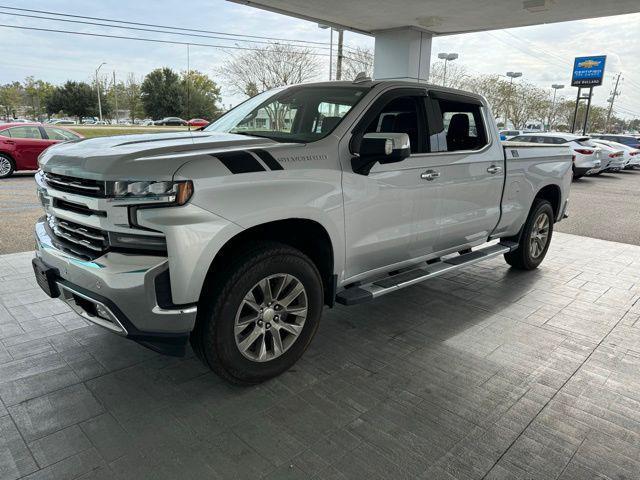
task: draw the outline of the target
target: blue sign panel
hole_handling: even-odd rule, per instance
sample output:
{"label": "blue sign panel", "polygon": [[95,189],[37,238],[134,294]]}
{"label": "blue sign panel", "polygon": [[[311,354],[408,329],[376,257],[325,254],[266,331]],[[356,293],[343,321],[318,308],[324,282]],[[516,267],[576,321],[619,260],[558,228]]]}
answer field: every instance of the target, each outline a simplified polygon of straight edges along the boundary
{"label": "blue sign panel", "polygon": [[591,56],[587,57],[579,57],[575,58],[571,86],[586,87],[601,86],[603,79],[606,60],[606,56]]}

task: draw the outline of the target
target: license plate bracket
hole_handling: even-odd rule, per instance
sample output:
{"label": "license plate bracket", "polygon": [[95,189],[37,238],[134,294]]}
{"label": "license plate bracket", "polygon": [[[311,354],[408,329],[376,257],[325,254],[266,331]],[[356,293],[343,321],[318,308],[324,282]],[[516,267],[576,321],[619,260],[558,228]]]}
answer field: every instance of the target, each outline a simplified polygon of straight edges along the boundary
{"label": "license plate bracket", "polygon": [[56,298],[60,296],[60,291],[57,284],[57,280],[59,277],[59,273],[57,269],[48,266],[40,259],[36,257],[32,260],[32,264],[36,280],[41,289],[51,298]]}

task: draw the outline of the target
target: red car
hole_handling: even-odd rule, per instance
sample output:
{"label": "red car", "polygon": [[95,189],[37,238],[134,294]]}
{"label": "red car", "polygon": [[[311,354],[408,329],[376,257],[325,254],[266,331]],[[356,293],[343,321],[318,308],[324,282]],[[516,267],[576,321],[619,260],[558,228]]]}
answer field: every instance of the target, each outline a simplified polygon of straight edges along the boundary
{"label": "red car", "polygon": [[59,142],[84,138],[79,134],[59,126],[49,125],[43,125],[36,123],[11,123],[7,124],[0,124],[0,178],[10,177],[14,171],[27,170],[34,170],[38,169],[37,159],[41,152],[50,146]]}
{"label": "red car", "polygon": [[188,121],[187,124],[192,127],[202,127],[207,126],[210,122],[204,119],[199,118],[195,118]]}

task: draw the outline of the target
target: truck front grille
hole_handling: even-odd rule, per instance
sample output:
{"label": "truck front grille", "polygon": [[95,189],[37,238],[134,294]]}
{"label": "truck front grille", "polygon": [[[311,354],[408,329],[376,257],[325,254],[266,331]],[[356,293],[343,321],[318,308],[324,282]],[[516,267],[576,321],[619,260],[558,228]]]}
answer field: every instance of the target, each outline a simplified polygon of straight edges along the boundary
{"label": "truck front grille", "polygon": [[49,173],[44,173],[44,178],[47,184],[54,189],[70,193],[73,193],[93,197],[105,197],[105,182],[88,179],[60,175]]}
{"label": "truck front grille", "polygon": [[102,230],[82,225],[66,220],[60,219],[52,215],[47,215],[47,230],[57,248],[87,260],[92,260],[104,254],[108,248],[108,234]]}

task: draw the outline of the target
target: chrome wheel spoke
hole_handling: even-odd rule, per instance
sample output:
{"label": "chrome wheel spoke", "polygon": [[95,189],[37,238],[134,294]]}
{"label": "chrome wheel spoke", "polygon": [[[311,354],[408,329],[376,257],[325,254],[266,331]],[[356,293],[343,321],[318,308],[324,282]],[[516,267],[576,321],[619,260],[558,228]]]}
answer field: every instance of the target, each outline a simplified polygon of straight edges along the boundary
{"label": "chrome wheel spoke", "polygon": [[256,326],[249,334],[246,338],[239,343],[238,346],[241,352],[246,352],[256,341],[262,335],[262,330]]}
{"label": "chrome wheel spoke", "polygon": [[276,328],[271,331],[273,341],[273,345],[274,355],[278,355],[282,354],[284,350],[282,340],[279,329],[277,328]]}
{"label": "chrome wheel spoke", "polygon": [[281,322],[278,328],[281,330],[284,330],[289,333],[295,336],[298,336],[301,331],[303,327],[303,326],[298,325],[285,322]]}
{"label": "chrome wheel spoke", "polygon": [[306,306],[302,307],[287,308],[286,311],[287,314],[292,315],[306,317],[307,313],[307,307]]}
{"label": "chrome wheel spoke", "polygon": [[273,299],[277,301],[280,297],[284,288],[290,281],[290,276],[286,274],[284,275],[278,279],[278,285],[274,293],[273,294]]}
{"label": "chrome wheel spoke", "polygon": [[278,302],[286,308],[294,301],[297,299],[304,290],[304,288],[300,282],[296,280],[296,283],[288,294],[281,300]]}
{"label": "chrome wheel spoke", "polygon": [[266,360],[267,356],[266,335],[263,334],[260,341],[258,349],[257,357],[259,361],[263,361]]}
{"label": "chrome wheel spoke", "polygon": [[262,303],[265,304],[269,304],[272,300],[273,298],[271,288],[270,280],[271,279],[268,278],[264,279],[259,283],[259,287],[261,291],[263,298]]}

